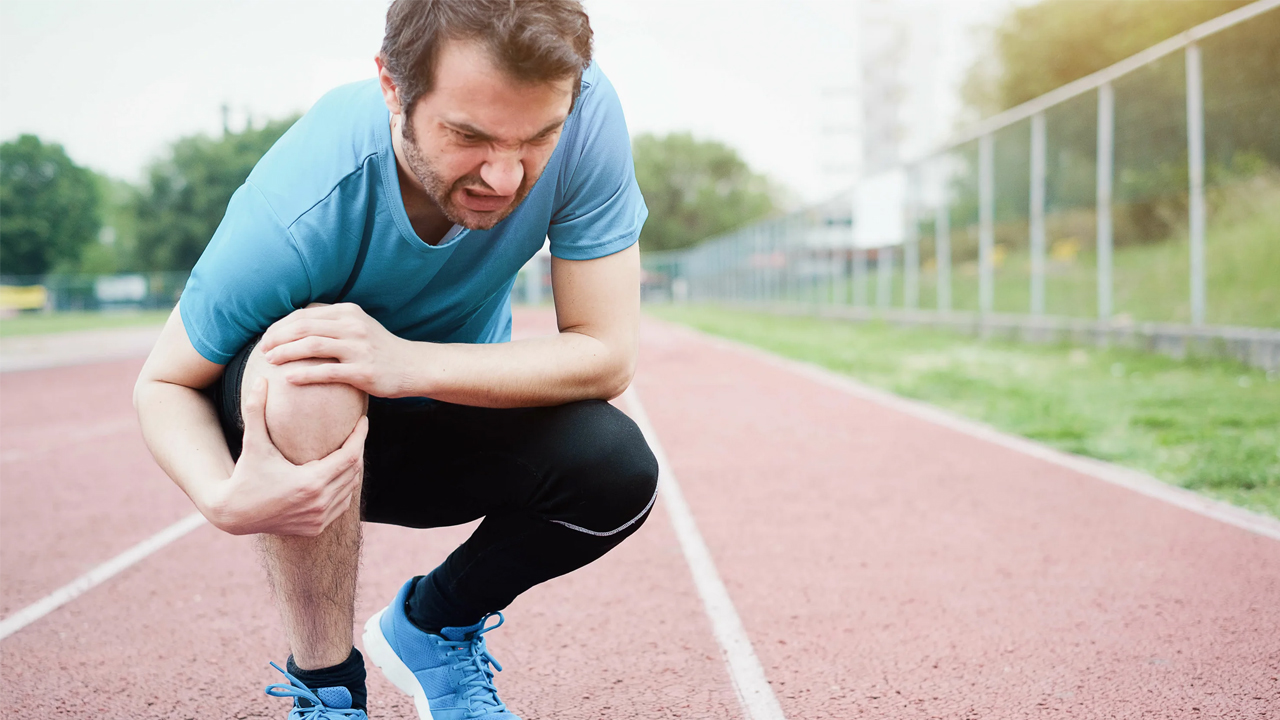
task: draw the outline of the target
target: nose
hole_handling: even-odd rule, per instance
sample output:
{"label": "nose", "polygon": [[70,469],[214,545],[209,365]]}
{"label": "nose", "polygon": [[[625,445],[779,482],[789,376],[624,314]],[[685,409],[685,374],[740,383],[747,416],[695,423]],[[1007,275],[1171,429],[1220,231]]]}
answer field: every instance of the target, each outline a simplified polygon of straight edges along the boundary
{"label": "nose", "polygon": [[493,156],[481,167],[480,176],[497,195],[506,196],[514,195],[520,186],[524,174],[523,166],[518,155],[513,153],[500,153]]}

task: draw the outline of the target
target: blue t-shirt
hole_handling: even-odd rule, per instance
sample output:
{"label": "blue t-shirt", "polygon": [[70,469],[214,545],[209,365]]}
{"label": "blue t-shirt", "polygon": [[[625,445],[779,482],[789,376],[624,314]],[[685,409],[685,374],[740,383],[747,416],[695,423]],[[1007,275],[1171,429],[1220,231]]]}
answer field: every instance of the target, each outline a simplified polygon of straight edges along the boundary
{"label": "blue t-shirt", "polygon": [[583,74],[581,92],[543,174],[517,209],[490,230],[462,230],[434,247],[420,240],[411,226],[401,197],[387,111],[376,79],[347,85],[329,92],[272,147],[233,196],[218,229],[196,265],[180,298],[181,317],[193,347],[206,359],[222,365],[273,322],[313,302],[353,302],[397,336],[416,341],[482,343],[509,341],[511,328],[510,291],[517,272],[549,239],[553,256],[570,260],[594,259],[620,251],[635,243],[648,213],[634,176],[629,139],[617,94],[594,63]]}

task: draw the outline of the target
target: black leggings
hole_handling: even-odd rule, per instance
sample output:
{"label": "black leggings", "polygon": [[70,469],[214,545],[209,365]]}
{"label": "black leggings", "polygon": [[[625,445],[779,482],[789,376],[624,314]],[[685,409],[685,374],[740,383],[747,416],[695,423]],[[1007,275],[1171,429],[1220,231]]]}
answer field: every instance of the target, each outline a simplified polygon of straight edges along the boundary
{"label": "black leggings", "polygon": [[[361,516],[365,521],[421,528],[459,525],[484,517],[477,530],[432,573],[430,584],[419,582],[417,592],[436,614],[426,623],[436,627],[473,624],[487,613],[502,609],[528,588],[586,565],[605,554],[640,527],[649,514],[656,496],[658,464],[635,422],[608,403],[592,399],[551,407],[492,409],[437,402],[411,406],[370,397]],[[239,400],[244,367],[252,344],[233,359],[211,391],[233,456],[238,458],[243,434]]]}

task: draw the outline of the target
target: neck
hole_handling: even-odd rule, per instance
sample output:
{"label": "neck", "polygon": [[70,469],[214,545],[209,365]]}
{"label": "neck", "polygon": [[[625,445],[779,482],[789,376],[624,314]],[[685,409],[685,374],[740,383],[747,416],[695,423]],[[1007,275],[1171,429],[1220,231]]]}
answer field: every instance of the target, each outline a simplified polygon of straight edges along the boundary
{"label": "neck", "polygon": [[393,151],[396,161],[401,198],[407,215],[415,232],[422,241],[430,245],[438,244],[454,224],[443,213],[411,170],[404,151],[404,140],[401,130],[402,115],[391,115],[391,132]]}

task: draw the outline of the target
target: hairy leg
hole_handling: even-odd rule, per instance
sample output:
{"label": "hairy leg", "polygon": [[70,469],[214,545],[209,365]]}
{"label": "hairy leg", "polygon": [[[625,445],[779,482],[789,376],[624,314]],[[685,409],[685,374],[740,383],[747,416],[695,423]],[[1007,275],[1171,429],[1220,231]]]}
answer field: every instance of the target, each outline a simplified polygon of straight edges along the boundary
{"label": "hairy leg", "polygon": [[[258,545],[296,666],[303,669],[318,669],[342,663],[352,650],[355,591],[361,544],[360,489],[356,489],[350,508],[317,537],[258,535]],[[267,428],[274,444],[286,458],[297,465],[319,459],[340,447],[368,407],[366,394],[345,384],[293,386],[282,377],[287,366],[272,366],[255,347],[244,370],[243,388],[250,388],[257,377],[265,376],[268,381]],[[310,365],[321,361],[309,360],[297,362]]]}

